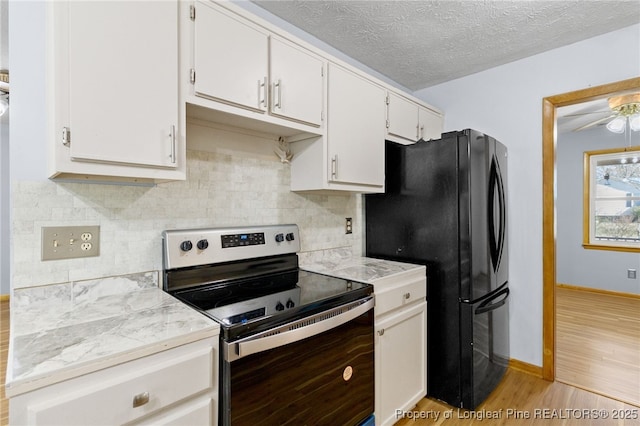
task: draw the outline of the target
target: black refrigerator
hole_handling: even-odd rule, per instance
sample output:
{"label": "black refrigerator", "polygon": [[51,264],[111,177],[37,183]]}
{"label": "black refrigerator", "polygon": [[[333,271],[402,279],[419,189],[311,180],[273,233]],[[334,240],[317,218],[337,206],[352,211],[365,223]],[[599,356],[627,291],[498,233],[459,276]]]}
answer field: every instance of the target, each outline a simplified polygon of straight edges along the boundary
{"label": "black refrigerator", "polygon": [[474,409],[488,396],[502,378],[509,361],[507,206],[506,202],[507,148],[492,137],[471,129],[445,133],[438,140],[422,141],[407,146],[386,141],[386,193],[365,195],[366,256],[427,265],[427,395],[457,407]]}

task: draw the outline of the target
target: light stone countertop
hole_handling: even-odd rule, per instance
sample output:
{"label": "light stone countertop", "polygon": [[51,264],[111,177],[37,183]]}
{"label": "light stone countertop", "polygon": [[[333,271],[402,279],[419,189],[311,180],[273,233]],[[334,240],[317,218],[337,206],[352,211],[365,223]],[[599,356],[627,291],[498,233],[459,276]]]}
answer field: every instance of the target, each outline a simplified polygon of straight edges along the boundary
{"label": "light stone countertop", "polygon": [[11,301],[11,328],[6,380],[6,396],[10,397],[65,380],[219,334],[219,327],[217,323],[179,301],[158,287],[158,271],[87,281],[21,289],[15,289]]}
{"label": "light stone countertop", "polygon": [[402,277],[403,278],[411,274],[422,275],[426,275],[426,269],[424,265],[420,265],[351,255],[348,250],[335,249],[326,251],[317,256],[309,256],[301,260],[300,268],[309,271],[355,281],[365,282],[373,285],[392,282]]}

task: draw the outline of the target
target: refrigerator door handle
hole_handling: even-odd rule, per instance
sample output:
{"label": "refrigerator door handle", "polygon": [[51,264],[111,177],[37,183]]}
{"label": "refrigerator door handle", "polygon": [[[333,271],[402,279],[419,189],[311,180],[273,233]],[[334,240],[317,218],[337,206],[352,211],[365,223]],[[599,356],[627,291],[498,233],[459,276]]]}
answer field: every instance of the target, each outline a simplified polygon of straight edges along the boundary
{"label": "refrigerator door handle", "polygon": [[[504,305],[509,296],[510,291],[508,287],[498,292],[492,297],[483,301],[475,310],[475,314],[482,314],[496,309]],[[501,297],[503,298],[497,301],[495,300]]]}
{"label": "refrigerator door handle", "polygon": [[[497,271],[503,251],[505,234],[506,222],[505,218],[506,212],[504,188],[497,160],[494,156],[491,162],[489,183],[488,206],[488,215],[489,237],[490,252],[492,264],[495,272]],[[497,192],[498,209],[499,211],[497,235],[496,236],[494,200]]]}
{"label": "refrigerator door handle", "polygon": [[471,304],[475,305],[488,299],[490,300],[495,298],[499,294],[500,294],[506,289],[508,285],[508,281],[505,281],[504,283],[495,289],[490,292],[485,294],[478,298],[473,300],[460,298],[459,301],[460,303]]}

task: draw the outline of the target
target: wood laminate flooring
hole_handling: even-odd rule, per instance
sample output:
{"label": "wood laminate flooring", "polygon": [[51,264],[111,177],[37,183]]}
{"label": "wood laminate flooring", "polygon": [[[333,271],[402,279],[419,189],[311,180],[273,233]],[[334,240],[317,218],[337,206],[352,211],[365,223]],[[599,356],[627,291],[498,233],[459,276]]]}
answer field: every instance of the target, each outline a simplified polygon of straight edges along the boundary
{"label": "wood laminate flooring", "polygon": [[6,374],[8,352],[9,340],[9,331],[10,327],[9,320],[9,300],[5,300],[0,302],[0,425],[8,425],[8,400],[6,399],[4,386]]}
{"label": "wood laminate flooring", "polygon": [[640,406],[640,297],[619,295],[589,291],[583,289],[559,286],[556,290],[556,380],[632,404]]}
{"label": "wood laminate flooring", "polygon": [[428,398],[423,398],[413,410],[414,418],[400,418],[395,426],[403,426],[416,425],[420,426],[433,425],[455,426],[460,425],[522,426],[529,425],[562,426],[585,426],[598,425],[607,426],[611,425],[622,426],[640,425],[640,407],[634,406],[568,385],[558,382],[549,382],[530,374],[513,369],[509,369],[499,385],[482,404],[473,411],[459,410],[441,402]]}

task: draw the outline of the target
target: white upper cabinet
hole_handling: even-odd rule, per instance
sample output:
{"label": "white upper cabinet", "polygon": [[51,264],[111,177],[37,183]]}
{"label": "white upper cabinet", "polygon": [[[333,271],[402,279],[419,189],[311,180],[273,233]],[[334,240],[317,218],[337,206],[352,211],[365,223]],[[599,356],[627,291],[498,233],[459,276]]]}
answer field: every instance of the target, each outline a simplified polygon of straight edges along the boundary
{"label": "white upper cabinet", "polygon": [[232,14],[216,9],[205,3],[196,3],[194,46],[194,67],[195,73],[194,90],[197,95],[208,97],[258,111],[267,111],[268,77],[268,33]]}
{"label": "white upper cabinet", "polygon": [[271,112],[276,115],[304,122],[318,127],[322,125],[324,80],[324,64],[322,60],[315,56],[283,39],[271,37],[270,41],[271,63]]}
{"label": "white upper cabinet", "polygon": [[385,89],[339,66],[331,64],[329,70],[328,93],[328,121],[327,138],[330,161],[329,180],[334,182],[363,185],[380,188],[384,188],[384,183],[385,97]]}
{"label": "white upper cabinet", "polygon": [[414,142],[419,139],[418,110],[418,105],[405,98],[390,92],[388,96],[387,132],[391,136],[395,136],[407,141]]}
{"label": "white upper cabinet", "polygon": [[443,116],[439,113],[433,111],[424,107],[420,106],[418,112],[419,138],[425,140],[436,139],[440,139],[443,129]]}
{"label": "white upper cabinet", "polygon": [[400,143],[413,143],[420,139],[428,140],[431,139],[439,139],[442,131],[443,123],[443,119],[442,115],[419,104],[395,93],[389,91],[387,102],[387,139]]}
{"label": "white upper cabinet", "polygon": [[180,133],[178,90],[178,3],[170,1],[140,2],[69,2],[53,2],[53,85],[50,100],[55,116],[53,177],[105,176],[159,180],[184,179],[184,146]]}
{"label": "white upper cabinet", "polygon": [[[195,28],[193,36],[194,52],[192,78],[194,96],[210,99],[216,102],[208,104],[196,101],[199,105],[231,113],[244,114],[248,117],[287,126],[287,121],[279,120],[282,118],[318,128],[322,126],[324,82],[324,61],[313,53],[287,40],[276,36],[260,26],[212,2],[197,2],[191,13]],[[252,111],[253,116],[226,108],[217,102]]]}
{"label": "white upper cabinet", "polygon": [[327,112],[326,135],[308,138],[292,143],[291,147],[294,155],[291,164],[291,190],[296,191],[317,191],[332,190],[367,193],[375,193],[384,192],[385,168],[384,160],[385,122],[385,90],[380,86],[349,69],[330,62],[328,66]]}

